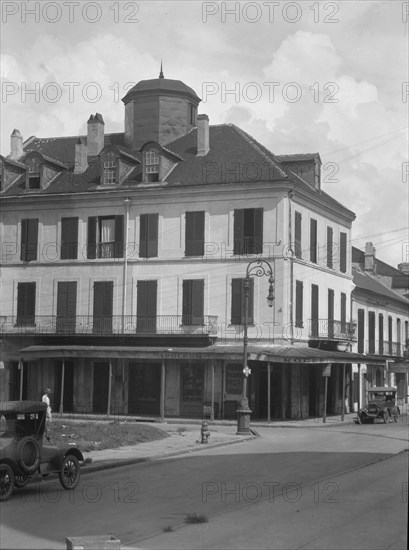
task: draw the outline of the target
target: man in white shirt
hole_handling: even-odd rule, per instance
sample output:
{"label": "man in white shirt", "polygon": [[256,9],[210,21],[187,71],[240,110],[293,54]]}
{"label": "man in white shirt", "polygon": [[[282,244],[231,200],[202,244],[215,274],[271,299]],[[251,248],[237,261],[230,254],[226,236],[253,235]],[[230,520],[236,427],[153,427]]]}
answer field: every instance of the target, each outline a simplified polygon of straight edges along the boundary
{"label": "man in white shirt", "polygon": [[47,404],[46,417],[46,430],[45,428],[46,433],[46,437],[48,437],[48,423],[51,422],[52,418],[51,414],[50,395],[52,393],[50,388],[46,388],[42,397],[42,402],[46,403]]}

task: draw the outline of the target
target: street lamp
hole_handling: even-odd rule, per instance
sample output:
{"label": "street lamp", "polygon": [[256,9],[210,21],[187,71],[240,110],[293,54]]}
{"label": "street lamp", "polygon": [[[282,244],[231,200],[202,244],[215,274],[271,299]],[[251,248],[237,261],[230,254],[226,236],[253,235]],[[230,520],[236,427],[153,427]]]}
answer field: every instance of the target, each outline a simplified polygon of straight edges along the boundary
{"label": "street lamp", "polygon": [[250,277],[255,276],[260,277],[265,276],[269,276],[269,290],[267,298],[268,307],[273,307],[274,297],[274,280],[272,267],[268,261],[261,259],[255,259],[248,263],[246,271],[246,277],[244,281],[245,299],[243,349],[243,387],[242,396],[239,407],[237,411],[238,417],[238,423],[237,434],[250,434],[250,417],[251,411],[249,408],[247,394],[247,379],[251,371],[248,366],[247,362],[248,330],[248,309],[250,282]]}

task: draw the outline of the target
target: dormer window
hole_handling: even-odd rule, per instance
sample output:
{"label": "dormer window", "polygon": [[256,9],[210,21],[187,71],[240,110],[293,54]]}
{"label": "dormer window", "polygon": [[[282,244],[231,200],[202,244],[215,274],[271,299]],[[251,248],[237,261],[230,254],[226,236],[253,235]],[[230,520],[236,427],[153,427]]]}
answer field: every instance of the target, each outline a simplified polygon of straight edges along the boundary
{"label": "dormer window", "polygon": [[151,182],[155,182],[159,181],[159,176],[160,158],[157,149],[151,148],[146,151],[145,156],[145,167],[146,181]]}
{"label": "dormer window", "polygon": [[41,164],[39,159],[33,156],[28,162],[28,166],[27,187],[29,189],[40,189],[41,185]]}
{"label": "dormer window", "polygon": [[115,184],[118,182],[117,171],[118,166],[116,154],[113,152],[109,152],[104,159],[103,166],[104,170],[103,181],[104,184]]}
{"label": "dormer window", "polygon": [[197,122],[196,120],[197,118],[197,108],[195,105],[191,104],[189,104],[189,122],[192,126],[196,126]]}

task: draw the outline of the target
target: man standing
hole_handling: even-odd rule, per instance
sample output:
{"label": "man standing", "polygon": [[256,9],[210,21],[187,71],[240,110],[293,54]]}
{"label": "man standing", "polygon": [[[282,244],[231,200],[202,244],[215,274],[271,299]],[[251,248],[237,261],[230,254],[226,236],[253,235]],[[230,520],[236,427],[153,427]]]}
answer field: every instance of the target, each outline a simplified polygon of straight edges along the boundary
{"label": "man standing", "polygon": [[50,396],[52,392],[50,388],[46,388],[42,397],[42,402],[47,404],[46,417],[46,437],[48,437],[48,425],[50,421],[51,423],[52,418],[51,413]]}

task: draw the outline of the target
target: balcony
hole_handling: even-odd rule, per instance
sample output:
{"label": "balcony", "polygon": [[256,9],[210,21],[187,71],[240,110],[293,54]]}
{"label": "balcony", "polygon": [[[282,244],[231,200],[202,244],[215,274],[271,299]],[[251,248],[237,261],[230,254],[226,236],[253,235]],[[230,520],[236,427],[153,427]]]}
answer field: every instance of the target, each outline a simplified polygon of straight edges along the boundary
{"label": "balcony", "polygon": [[100,336],[119,335],[123,336],[148,335],[187,335],[191,334],[198,335],[217,335],[217,316],[207,315],[200,317],[190,317],[175,315],[161,315],[154,317],[124,316],[96,317],[89,315],[82,315],[73,317],[43,316],[18,317],[14,316],[0,316],[0,334],[28,335],[59,335],[64,336],[81,335]]}
{"label": "balcony", "polygon": [[401,343],[397,342],[389,341],[367,340],[358,340],[358,352],[360,353],[382,355],[396,357],[400,357],[404,356],[405,350],[404,352],[405,347]]}
{"label": "balcony", "polygon": [[357,324],[356,322],[343,322],[335,320],[323,319],[309,319],[309,339],[320,339],[342,341],[356,341],[356,336],[355,336]]}

